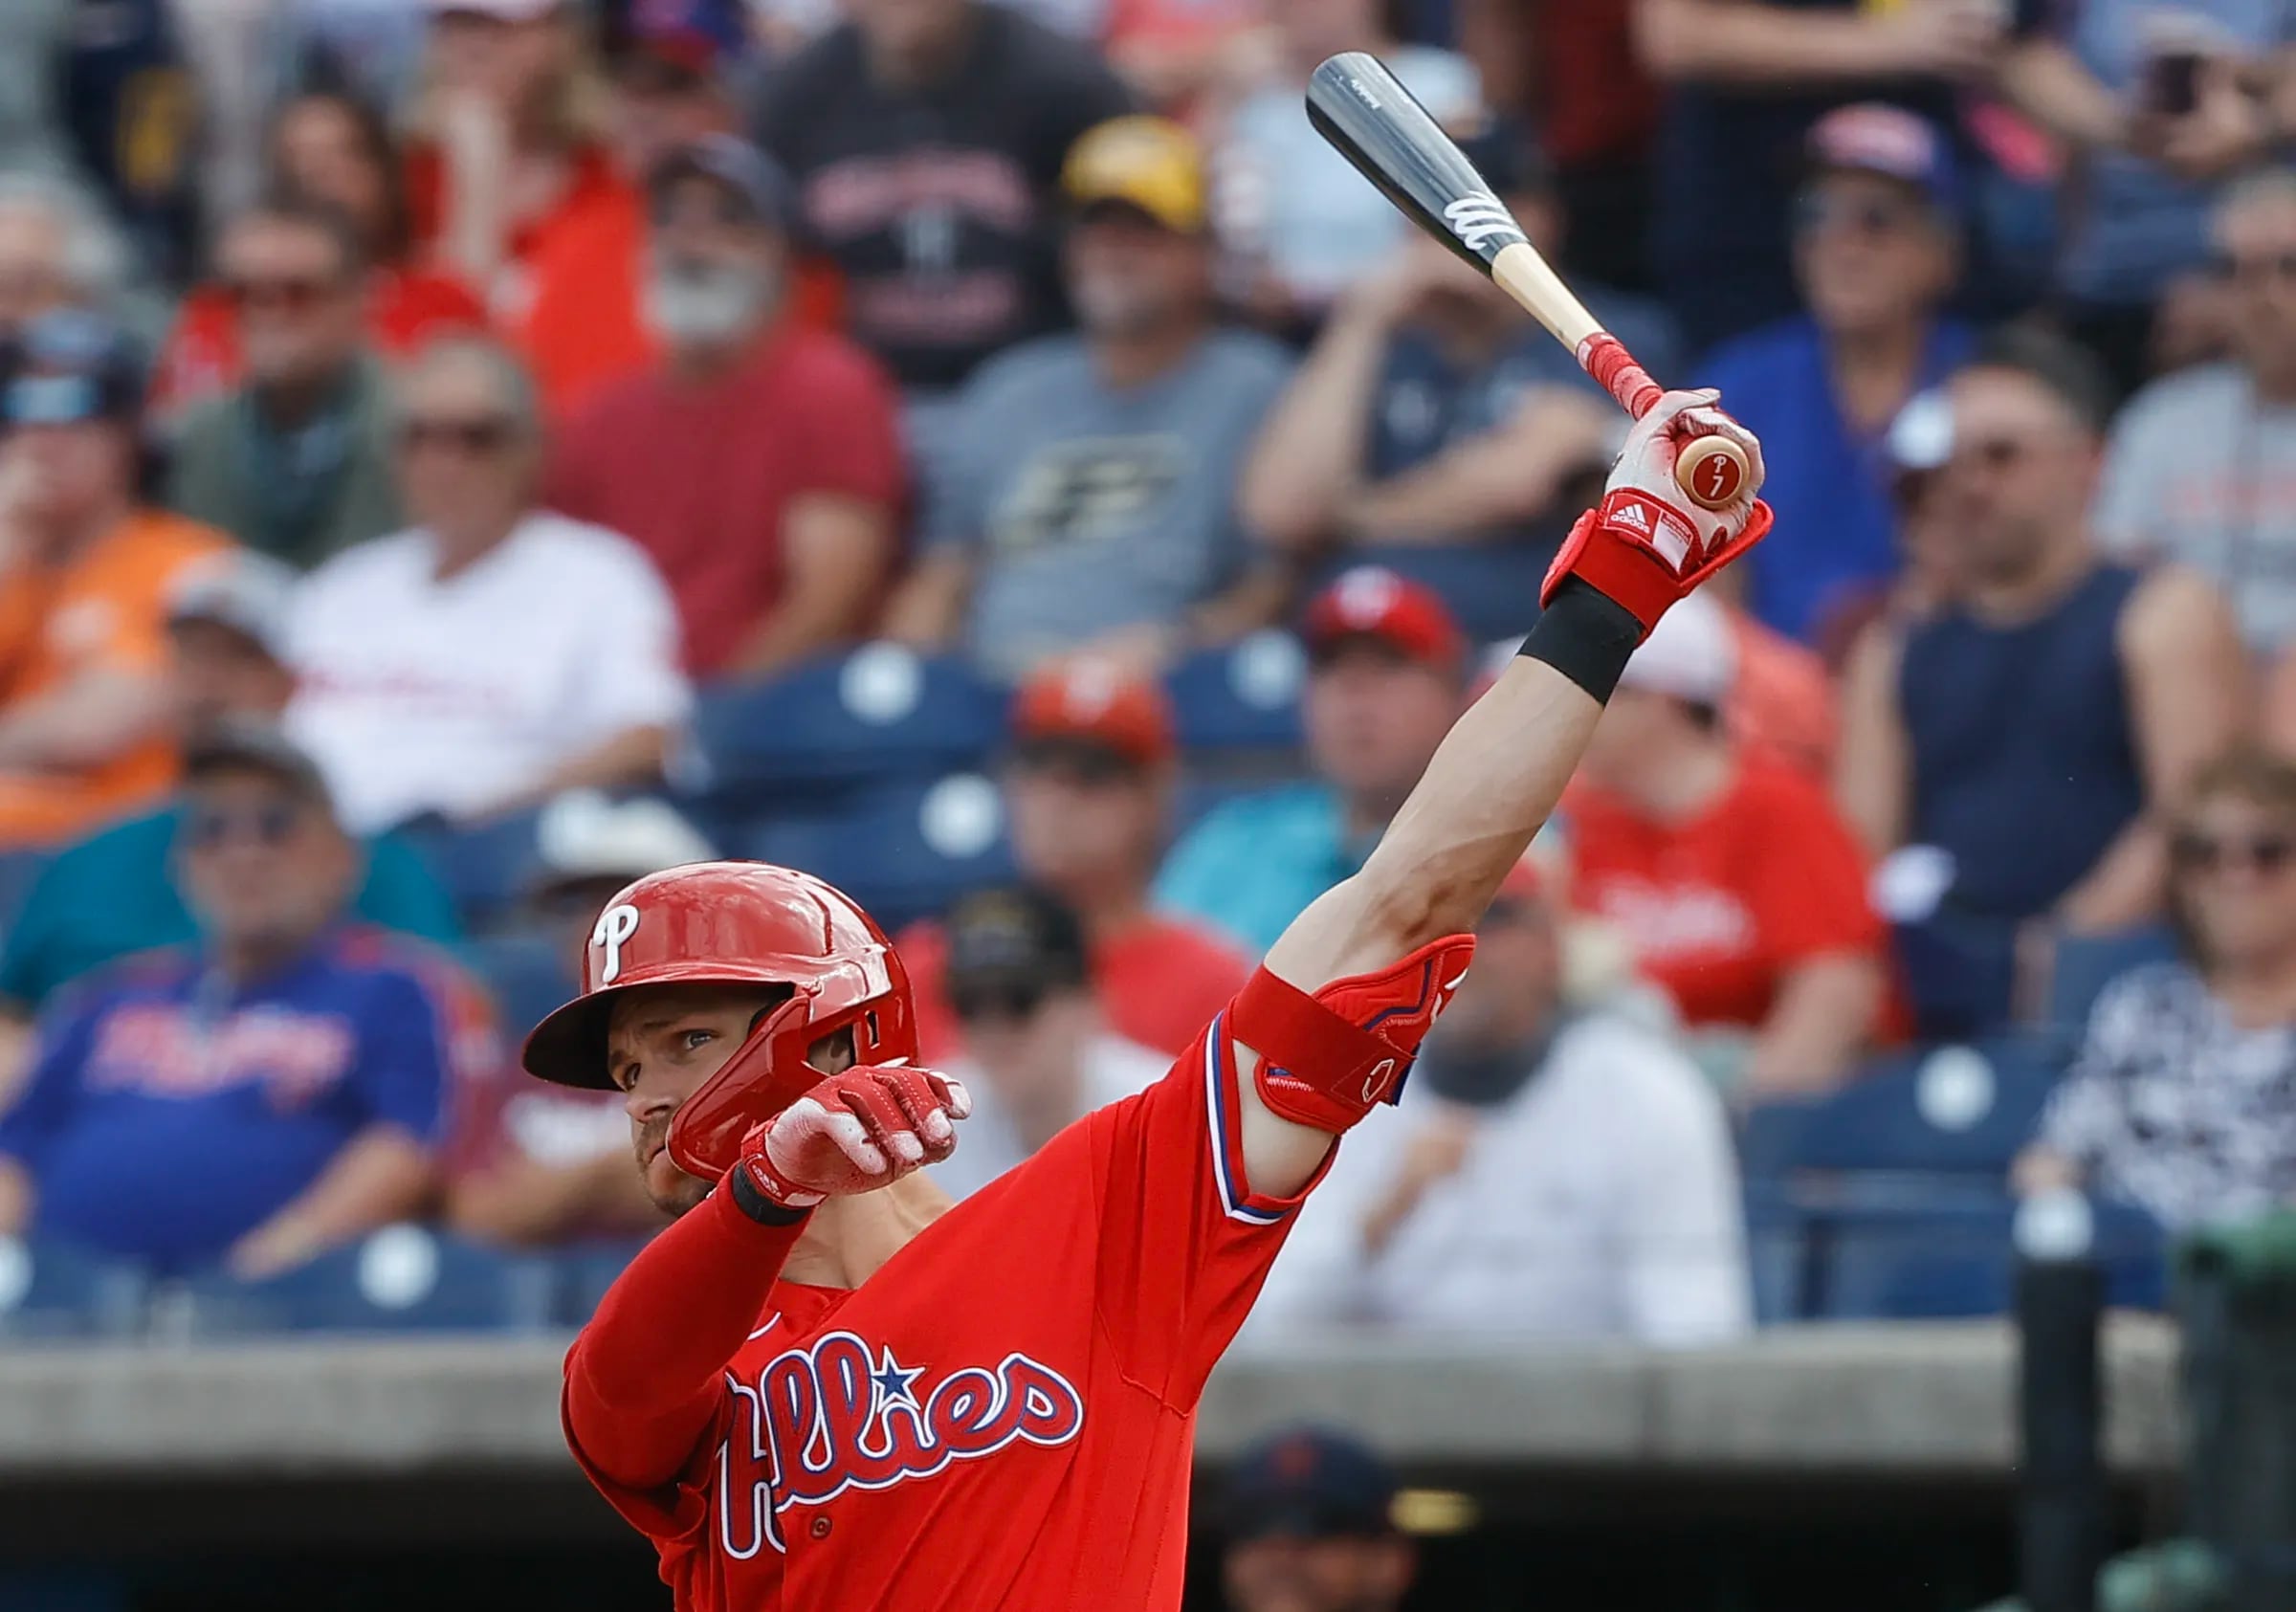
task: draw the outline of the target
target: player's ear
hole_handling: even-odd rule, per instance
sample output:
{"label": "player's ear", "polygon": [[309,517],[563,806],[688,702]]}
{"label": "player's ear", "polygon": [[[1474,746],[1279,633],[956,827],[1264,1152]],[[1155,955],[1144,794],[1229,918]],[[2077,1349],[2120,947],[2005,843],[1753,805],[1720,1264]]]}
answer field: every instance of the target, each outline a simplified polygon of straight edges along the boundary
{"label": "player's ear", "polygon": [[838,1029],[813,1043],[808,1052],[807,1064],[824,1074],[834,1074],[853,1066],[857,1060],[851,1027],[848,1027]]}

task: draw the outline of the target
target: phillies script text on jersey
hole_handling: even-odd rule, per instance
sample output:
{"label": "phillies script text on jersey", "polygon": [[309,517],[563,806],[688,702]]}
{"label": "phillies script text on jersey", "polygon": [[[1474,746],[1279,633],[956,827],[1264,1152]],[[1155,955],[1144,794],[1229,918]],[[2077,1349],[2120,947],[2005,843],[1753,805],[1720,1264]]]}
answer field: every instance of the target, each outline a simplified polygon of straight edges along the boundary
{"label": "phillies script text on jersey", "polygon": [[718,1486],[720,1544],[729,1557],[746,1558],[764,1546],[784,1550],[776,1518],[792,1504],[823,1505],[850,1489],[881,1490],[905,1481],[934,1478],[956,1461],[990,1455],[1018,1440],[1041,1446],[1064,1445],[1077,1436],[1086,1419],[1083,1398],[1066,1377],[1023,1354],[1010,1354],[996,1368],[964,1367],[926,1383],[922,1368],[903,1368],[888,1347],[872,1354],[862,1338],[842,1330],[771,1358],[754,1385],[732,1383],[740,1407],[720,1457]]}

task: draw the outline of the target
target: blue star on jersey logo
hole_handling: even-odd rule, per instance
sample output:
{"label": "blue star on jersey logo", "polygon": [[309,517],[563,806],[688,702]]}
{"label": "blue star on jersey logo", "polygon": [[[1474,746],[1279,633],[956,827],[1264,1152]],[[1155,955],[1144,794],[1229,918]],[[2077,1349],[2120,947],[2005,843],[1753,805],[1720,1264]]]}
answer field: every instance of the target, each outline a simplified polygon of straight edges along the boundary
{"label": "blue star on jersey logo", "polygon": [[870,1377],[875,1401],[872,1414],[879,1414],[894,1404],[901,1404],[915,1411],[921,1408],[913,1389],[914,1380],[922,1374],[922,1368],[904,1368],[898,1365],[888,1345],[881,1349],[879,1366]]}

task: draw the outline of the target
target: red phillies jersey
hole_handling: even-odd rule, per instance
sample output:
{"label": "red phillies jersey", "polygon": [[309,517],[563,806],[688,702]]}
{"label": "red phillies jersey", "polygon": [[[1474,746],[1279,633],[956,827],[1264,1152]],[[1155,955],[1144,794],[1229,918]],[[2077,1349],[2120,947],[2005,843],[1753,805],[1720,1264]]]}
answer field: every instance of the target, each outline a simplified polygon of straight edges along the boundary
{"label": "red phillies jersey", "polygon": [[[708,1426],[671,1480],[649,1490],[618,1483],[574,1434],[578,1397],[623,1373],[642,1382],[644,1359],[605,1359],[579,1340],[568,1361],[568,1437],[592,1482],[656,1547],[680,1612],[832,1607],[839,1612],[1164,1612],[1181,1604],[1195,1407],[1204,1380],[1256,1296],[1299,1200],[1256,1195],[1244,1177],[1234,1034],[1284,1068],[1361,1070],[1368,1047],[1411,1052],[1453,983],[1468,941],[1454,938],[1380,977],[1379,992],[1329,987],[1318,1000],[1344,1003],[1353,1024],[1326,1008],[1277,1016],[1253,1008],[1272,982],[1259,974],[1161,1081],[1138,1095],[1086,1116],[1031,1159],[937,1219],[856,1291],[776,1283],[754,1331],[725,1368]],[[663,1238],[692,1249],[711,1228],[682,1222]],[[720,1192],[686,1219],[737,1220]],[[648,1317],[665,1339],[677,1337],[677,1316]]]}

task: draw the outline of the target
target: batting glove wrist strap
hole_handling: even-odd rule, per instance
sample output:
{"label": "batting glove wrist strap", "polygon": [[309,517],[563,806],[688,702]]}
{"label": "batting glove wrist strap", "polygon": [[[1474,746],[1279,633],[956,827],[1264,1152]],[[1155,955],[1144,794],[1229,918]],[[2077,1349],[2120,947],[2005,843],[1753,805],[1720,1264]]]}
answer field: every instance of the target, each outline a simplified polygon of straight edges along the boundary
{"label": "batting glove wrist strap", "polygon": [[786,1226],[804,1221],[811,1211],[811,1203],[793,1203],[772,1196],[746,1168],[736,1166],[726,1177],[727,1189],[735,1205],[745,1217],[762,1226]]}
{"label": "batting glove wrist strap", "polygon": [[1645,637],[1668,607],[1761,540],[1770,528],[1773,514],[1766,503],[1755,501],[1741,529],[1710,545],[1701,536],[1703,520],[1672,502],[1639,488],[1616,488],[1575,524],[1547,574],[1541,594],[1542,607],[1553,604],[1567,580],[1578,578],[1632,614]]}

